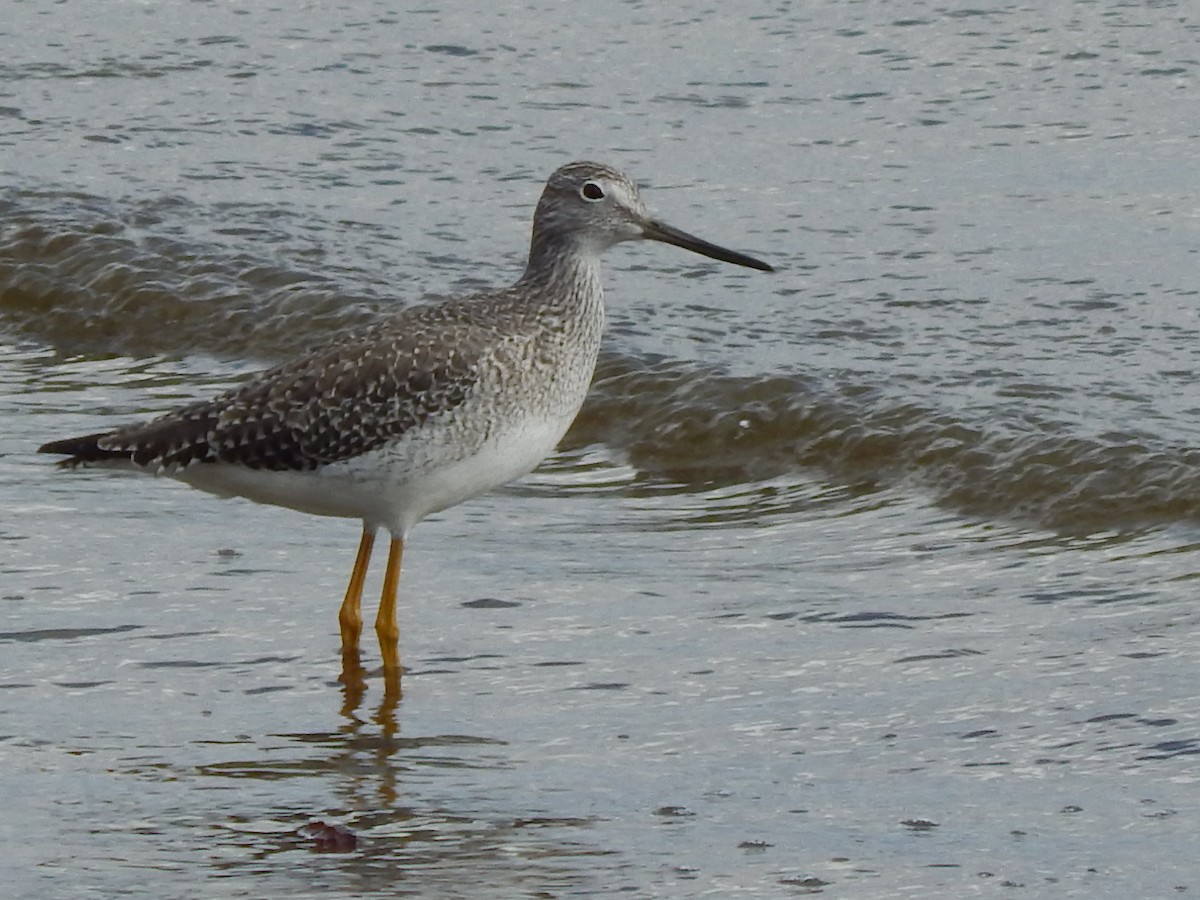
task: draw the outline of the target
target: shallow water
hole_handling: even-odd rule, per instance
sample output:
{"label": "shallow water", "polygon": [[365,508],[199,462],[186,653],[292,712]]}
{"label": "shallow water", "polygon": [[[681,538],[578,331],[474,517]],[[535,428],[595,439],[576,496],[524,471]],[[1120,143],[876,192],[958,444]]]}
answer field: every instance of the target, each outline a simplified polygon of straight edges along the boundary
{"label": "shallow water", "polygon": [[[1196,136],[1184,109],[1194,87],[1197,32],[1182,4],[1074,3],[1058,12],[1010,8],[953,12],[925,3],[689,6],[473,7],[400,11],[366,2],[297,12],[208,4],[127,5],[121,14],[18,2],[3,25],[0,260],[0,776],[6,880],[15,896],[796,896],[1165,896],[1196,889],[1200,726],[1194,591],[1200,572],[1200,418],[1195,393]],[[57,471],[35,447],[209,395],[257,368],[400,304],[508,281],[520,270],[533,202],[552,168],[582,156],[627,170],[667,221],[777,264],[770,277],[656,247],[617,247],[606,260],[610,329],[594,392],[559,453],[528,479],[435,517],[415,530],[401,587],[405,696],[390,704],[374,675],[360,698],[339,685],[336,614],[358,527],[200,495],[170,481]],[[316,822],[352,832],[352,849],[313,838]]]}

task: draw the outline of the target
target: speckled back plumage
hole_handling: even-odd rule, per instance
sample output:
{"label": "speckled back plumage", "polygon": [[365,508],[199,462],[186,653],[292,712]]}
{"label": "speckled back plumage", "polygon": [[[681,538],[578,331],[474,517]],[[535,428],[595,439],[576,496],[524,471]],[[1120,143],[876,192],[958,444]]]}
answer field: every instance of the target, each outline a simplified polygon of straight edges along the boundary
{"label": "speckled back plumage", "polygon": [[190,403],[157,419],[49,447],[53,451],[75,454],[65,465],[127,458],[136,466],[172,475],[194,464],[222,462],[259,469],[304,471],[361,454],[424,423],[432,413],[454,409],[469,392],[479,353],[457,346],[435,359],[420,327],[434,310],[424,308],[405,316],[407,328],[399,333],[382,322],[319,351],[258,374],[243,384],[207,400]]}

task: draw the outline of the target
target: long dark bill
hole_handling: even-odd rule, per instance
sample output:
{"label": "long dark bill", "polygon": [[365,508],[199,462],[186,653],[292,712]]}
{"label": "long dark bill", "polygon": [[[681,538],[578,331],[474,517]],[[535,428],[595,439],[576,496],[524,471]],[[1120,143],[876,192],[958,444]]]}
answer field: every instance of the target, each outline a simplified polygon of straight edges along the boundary
{"label": "long dark bill", "polygon": [[649,239],[671,244],[707,257],[737,265],[768,272],[776,271],[770,265],[747,255],[710,243],[657,220],[650,219],[644,222],[643,227],[644,236]]}

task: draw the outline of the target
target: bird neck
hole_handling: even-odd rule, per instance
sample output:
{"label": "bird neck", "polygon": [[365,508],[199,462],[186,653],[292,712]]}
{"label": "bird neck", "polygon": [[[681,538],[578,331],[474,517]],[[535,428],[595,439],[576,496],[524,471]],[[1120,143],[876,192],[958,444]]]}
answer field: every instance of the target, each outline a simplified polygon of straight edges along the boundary
{"label": "bird neck", "polygon": [[535,290],[545,300],[570,306],[597,301],[601,294],[599,255],[593,248],[582,246],[568,236],[539,234],[535,229],[526,269],[519,282]]}

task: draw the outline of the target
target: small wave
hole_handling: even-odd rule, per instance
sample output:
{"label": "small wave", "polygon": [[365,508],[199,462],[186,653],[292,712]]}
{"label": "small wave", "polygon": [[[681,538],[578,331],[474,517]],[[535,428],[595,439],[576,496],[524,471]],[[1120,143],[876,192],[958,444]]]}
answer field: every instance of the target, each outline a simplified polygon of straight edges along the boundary
{"label": "small wave", "polygon": [[200,251],[183,241],[148,232],[138,221],[139,211],[114,208],[97,199],[75,194],[25,194],[0,199],[0,312],[9,328],[47,342],[66,354],[182,355],[199,352],[226,357],[279,357],[313,345],[327,334],[371,320],[385,304],[376,296],[348,293],[344,286],[323,275],[264,264],[259,258]]}
{"label": "small wave", "polygon": [[947,508],[976,517],[1025,520],[1056,531],[1077,534],[1130,530],[1200,520],[1200,451],[1162,445],[1150,436],[1111,434],[1095,440],[1071,435],[1064,426],[1026,420],[976,424],[924,404],[899,402],[876,388],[847,381],[837,385],[812,376],[734,377],[675,362],[642,365],[629,357],[606,356],[590,398],[568,438],[569,446],[601,443],[620,451],[630,466],[650,477],[695,487],[766,480],[801,471],[822,471],[854,495],[898,488],[915,488]]}

